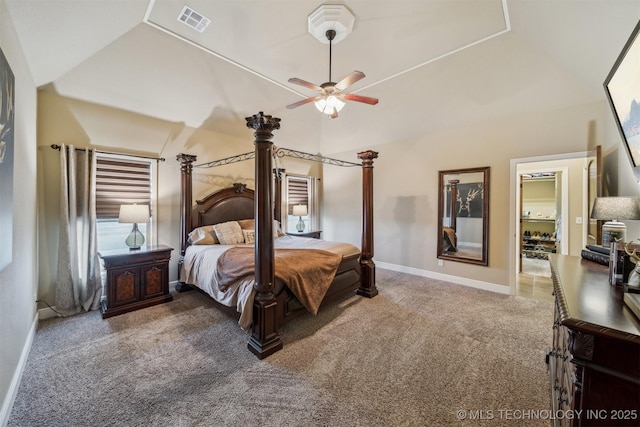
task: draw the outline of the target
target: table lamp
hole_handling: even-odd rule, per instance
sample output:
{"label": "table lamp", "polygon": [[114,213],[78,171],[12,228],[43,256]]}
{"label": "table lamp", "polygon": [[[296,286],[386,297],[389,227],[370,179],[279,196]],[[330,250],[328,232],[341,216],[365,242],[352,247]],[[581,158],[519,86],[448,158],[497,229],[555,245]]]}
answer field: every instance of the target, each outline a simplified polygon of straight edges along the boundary
{"label": "table lamp", "polygon": [[611,243],[618,242],[624,242],[626,238],[626,225],[619,220],[636,220],[640,219],[640,207],[638,198],[634,197],[596,197],[590,217],[597,220],[605,220],[602,229],[602,246],[606,247],[610,247]]}
{"label": "table lamp", "polygon": [[139,230],[137,224],[140,223],[147,223],[149,220],[149,207],[146,205],[140,205],[134,204],[132,205],[121,205],[119,215],[118,223],[133,223],[133,227],[131,232],[125,242],[127,246],[129,246],[130,250],[137,250],[144,244],[145,240],[144,236]]}
{"label": "table lamp", "polygon": [[293,208],[293,212],[292,212],[294,216],[299,216],[299,221],[296,226],[297,231],[299,232],[303,232],[305,228],[305,224],[303,220],[302,221],[302,216],[306,216],[308,214],[307,207],[308,206],[304,205],[298,204],[300,205],[294,205]]}
{"label": "table lamp", "polygon": [[609,282],[613,285],[622,285],[623,279],[624,261],[619,259],[618,248],[623,245],[626,238],[626,225],[618,220],[635,220],[640,219],[640,206],[637,197],[597,197],[594,201],[594,205],[590,216],[593,219],[602,220],[606,220],[602,228],[602,246],[610,248],[609,261]]}

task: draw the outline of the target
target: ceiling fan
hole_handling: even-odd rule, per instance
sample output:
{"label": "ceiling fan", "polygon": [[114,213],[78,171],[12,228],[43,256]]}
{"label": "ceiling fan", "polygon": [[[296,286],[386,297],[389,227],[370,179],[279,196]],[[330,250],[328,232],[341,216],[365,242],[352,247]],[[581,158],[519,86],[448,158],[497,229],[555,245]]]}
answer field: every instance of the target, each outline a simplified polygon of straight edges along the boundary
{"label": "ceiling fan", "polygon": [[337,83],[331,81],[331,52],[332,42],[336,35],[336,31],[332,29],[326,30],[326,36],[329,41],[329,81],[324,83],[319,86],[298,78],[290,78],[288,81],[320,92],[317,96],[307,98],[287,106],[288,109],[292,109],[310,102],[314,102],[317,109],[332,118],[338,117],[338,113],[345,104],[345,101],[354,101],[374,105],[378,103],[378,99],[349,93],[342,93],[345,89],[366,76],[362,71],[354,71]]}

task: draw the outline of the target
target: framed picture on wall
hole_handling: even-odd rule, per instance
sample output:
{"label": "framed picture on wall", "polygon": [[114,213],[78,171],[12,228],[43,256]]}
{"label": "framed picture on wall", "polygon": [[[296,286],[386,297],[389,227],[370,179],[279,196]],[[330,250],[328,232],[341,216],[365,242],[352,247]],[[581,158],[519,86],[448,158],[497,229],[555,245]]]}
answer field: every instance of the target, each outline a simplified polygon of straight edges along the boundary
{"label": "framed picture on wall", "polygon": [[13,73],[4,54],[0,48],[0,234],[3,238],[3,243],[0,247],[0,271],[4,269],[12,260],[13,214],[13,183],[14,137],[14,89],[15,83]]}
{"label": "framed picture on wall", "polygon": [[604,88],[626,151],[636,178],[640,181],[640,40],[637,36],[640,32],[640,22],[638,22],[604,82]]}

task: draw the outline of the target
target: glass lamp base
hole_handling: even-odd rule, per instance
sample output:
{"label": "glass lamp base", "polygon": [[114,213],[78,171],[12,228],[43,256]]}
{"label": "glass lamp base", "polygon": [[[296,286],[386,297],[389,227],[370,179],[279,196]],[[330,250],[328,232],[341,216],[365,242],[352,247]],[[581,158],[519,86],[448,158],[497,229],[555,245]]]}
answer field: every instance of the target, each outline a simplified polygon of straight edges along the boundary
{"label": "glass lamp base", "polygon": [[135,223],[131,232],[127,238],[125,242],[128,247],[132,250],[137,250],[145,243],[145,239],[143,235],[139,230]]}
{"label": "glass lamp base", "polygon": [[301,217],[299,217],[299,221],[296,226],[297,231],[299,232],[303,232],[305,228],[305,224]]}

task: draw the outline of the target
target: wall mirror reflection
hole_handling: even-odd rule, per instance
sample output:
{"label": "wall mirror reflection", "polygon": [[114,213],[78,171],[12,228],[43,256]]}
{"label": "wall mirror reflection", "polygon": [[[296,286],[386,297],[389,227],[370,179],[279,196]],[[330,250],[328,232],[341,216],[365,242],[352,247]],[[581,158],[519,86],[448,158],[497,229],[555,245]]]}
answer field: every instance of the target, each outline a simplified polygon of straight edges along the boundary
{"label": "wall mirror reflection", "polygon": [[439,171],[438,234],[437,253],[438,258],[461,262],[483,265],[488,265],[488,235],[489,213],[489,189],[490,167],[479,167],[453,170]]}

